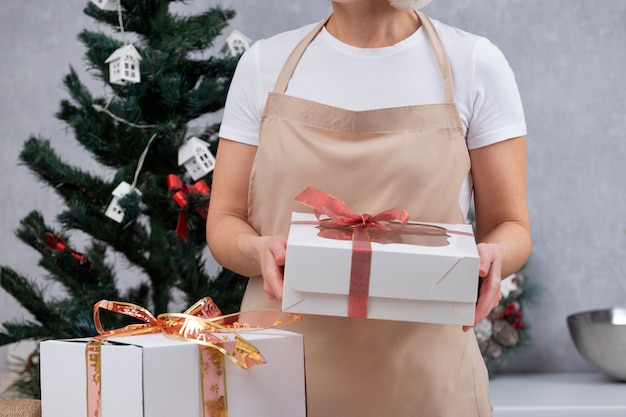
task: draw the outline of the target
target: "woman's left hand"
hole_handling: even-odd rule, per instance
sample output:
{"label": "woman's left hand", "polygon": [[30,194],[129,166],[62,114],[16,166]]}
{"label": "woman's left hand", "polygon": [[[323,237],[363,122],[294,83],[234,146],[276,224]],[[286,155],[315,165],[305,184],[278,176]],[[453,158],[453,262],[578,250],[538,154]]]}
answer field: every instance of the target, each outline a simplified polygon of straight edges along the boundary
{"label": "woman's left hand", "polygon": [[[501,288],[502,274],[502,261],[503,257],[501,245],[490,243],[479,243],[477,247],[480,261],[479,266],[479,277],[480,281],[478,299],[476,307],[474,326],[486,317],[492,310],[498,306],[502,298]],[[467,331],[473,326],[463,326],[463,331]]]}

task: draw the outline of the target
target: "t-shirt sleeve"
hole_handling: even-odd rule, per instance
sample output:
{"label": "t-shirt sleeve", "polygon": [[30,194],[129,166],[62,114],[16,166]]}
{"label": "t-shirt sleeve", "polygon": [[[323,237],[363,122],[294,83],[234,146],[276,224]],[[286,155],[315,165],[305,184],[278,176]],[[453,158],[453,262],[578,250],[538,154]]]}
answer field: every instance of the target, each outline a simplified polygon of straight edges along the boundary
{"label": "t-shirt sleeve", "polygon": [[258,42],[250,47],[241,57],[236,68],[229,90],[226,101],[221,125],[219,133],[220,137],[235,141],[258,146],[259,141],[258,137],[259,125],[264,99],[262,95],[259,79],[258,51],[259,47]]}
{"label": "t-shirt sleeve", "polygon": [[482,37],[475,51],[475,70],[471,88],[472,108],[468,125],[467,140],[468,149],[474,149],[512,138],[526,135],[526,126],[522,102],[514,74],[502,52],[493,43]]}

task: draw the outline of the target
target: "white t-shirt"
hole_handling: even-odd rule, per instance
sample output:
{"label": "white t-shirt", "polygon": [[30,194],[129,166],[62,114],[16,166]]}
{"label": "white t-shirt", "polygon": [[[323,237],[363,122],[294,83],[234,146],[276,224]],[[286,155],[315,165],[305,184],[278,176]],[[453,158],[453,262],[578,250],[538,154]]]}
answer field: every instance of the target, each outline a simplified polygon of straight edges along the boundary
{"label": "white t-shirt", "polygon": [[[424,30],[421,28],[411,36],[392,46],[379,48],[359,48],[341,42],[324,29],[309,45],[297,66],[286,91],[288,95],[354,111],[425,104],[439,103],[443,102],[443,82],[431,45]],[[436,29],[448,54],[452,71],[456,102],[465,133],[468,149],[473,149],[527,134],[522,104],[514,75],[501,51],[484,37],[477,36],[433,20]],[[308,25],[255,43],[241,57],[229,91],[219,137],[258,146],[259,123],[268,92],[273,90],[276,79],[286,59],[295,46],[315,25]],[[459,199],[460,208],[466,216],[472,196],[472,181],[469,175],[464,182]]]}

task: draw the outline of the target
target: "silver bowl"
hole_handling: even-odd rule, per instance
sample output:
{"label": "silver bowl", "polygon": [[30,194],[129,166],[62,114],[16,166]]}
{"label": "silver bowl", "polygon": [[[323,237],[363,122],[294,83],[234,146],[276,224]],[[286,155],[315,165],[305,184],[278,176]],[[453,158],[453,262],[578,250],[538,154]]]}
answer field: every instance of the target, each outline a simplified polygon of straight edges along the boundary
{"label": "silver bowl", "polygon": [[619,381],[626,381],[626,308],[614,308],[608,309],[588,311],[573,314],[567,317],[567,323],[571,337],[578,351],[587,361],[609,377]]}

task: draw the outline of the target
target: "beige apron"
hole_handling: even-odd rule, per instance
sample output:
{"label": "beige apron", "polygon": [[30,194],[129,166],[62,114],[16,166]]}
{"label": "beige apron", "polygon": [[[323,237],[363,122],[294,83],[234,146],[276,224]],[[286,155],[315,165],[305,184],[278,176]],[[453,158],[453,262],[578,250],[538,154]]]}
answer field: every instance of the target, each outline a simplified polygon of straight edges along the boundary
{"label": "beige apron", "polygon": [[[430,39],[444,80],[444,103],[360,111],[350,111],[285,95],[287,85],[304,51],[323,26],[323,21],[295,48],[283,67],[274,90],[269,94],[261,121],[259,146],[251,174],[249,196],[249,221],[261,235],[287,235],[291,211],[310,212],[308,208],[294,201],[294,197],[307,187],[312,186],[340,198],[356,212],[374,214],[392,207],[404,207],[412,220],[461,224],[464,220],[459,205],[460,189],[470,167],[461,121],[455,104],[451,73],[447,56],[436,31],[427,17],[418,12],[423,27]],[[304,334],[308,417],[491,416],[487,372],[473,332],[465,333],[457,326],[306,315],[305,320],[289,328]],[[250,278],[242,306],[242,311],[260,308],[280,308],[280,304],[268,300],[260,277]]]}

